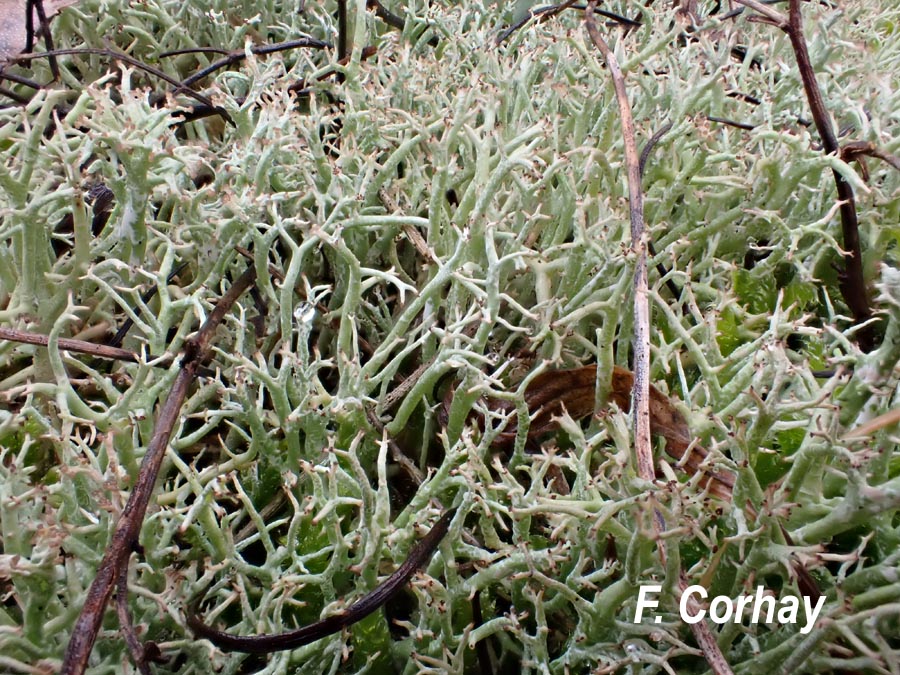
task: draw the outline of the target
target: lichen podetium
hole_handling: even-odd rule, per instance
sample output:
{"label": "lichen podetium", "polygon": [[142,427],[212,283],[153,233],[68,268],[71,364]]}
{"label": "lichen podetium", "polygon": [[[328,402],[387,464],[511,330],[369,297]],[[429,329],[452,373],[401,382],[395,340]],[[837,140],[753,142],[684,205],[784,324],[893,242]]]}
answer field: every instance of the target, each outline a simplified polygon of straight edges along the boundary
{"label": "lichen podetium", "polygon": [[[51,24],[57,47],[123,51],[181,81],[223,56],[198,47],[237,52],[233,62],[192,84],[232,121],[142,68],[95,53],[60,56],[61,80],[37,91],[10,80],[0,113],[0,326],[49,336],[49,347],[0,342],[0,671],[56,672],[96,569],[133,484],[187,341],[247,263],[256,271],[256,289],[240,297],[215,335],[214,350],[183,405],[129,569],[128,607],[138,640],[160,649],[154,672],[457,673],[706,672],[710,667],[677,611],[679,582],[737,599],[763,588],[780,598],[800,593],[797,569],[807,569],[826,599],[814,627],[726,622],[709,627],[734,673],[890,671],[898,660],[900,459],[895,427],[880,428],[864,439],[841,440],[846,431],[898,406],[900,172],[881,159],[827,156],[818,144],[790,45],[773,27],[700,4],[694,29],[676,8],[619,2],[601,8],[639,23],[626,30],[607,16],[596,23],[621,62],[640,146],[669,122],[648,156],[642,183],[646,226],[656,252],[649,269],[651,379],[708,454],[703,467],[683,465],[658,441],[656,481],[636,477],[629,419],[602,376],[630,366],[632,257],[621,123],[605,63],[585,35],[581,11],[533,18],[496,43],[515,18],[503,3],[382,2],[399,23],[369,2],[347,3],[349,60],[339,65],[336,50],[302,47],[261,54],[259,47],[305,36],[336,44],[337,3],[85,0],[62,11]],[[841,142],[867,141],[896,156],[900,10],[871,0],[848,0],[839,7],[803,2],[810,56]],[[294,650],[261,657],[221,651],[188,630],[184,608],[200,595],[204,622],[235,635],[285,632],[342,611],[394,573],[442,513],[457,508],[450,531],[408,586],[364,622]],[[860,225],[863,273],[881,338],[866,354],[841,291],[842,237],[832,169],[853,188]],[[553,407],[552,423],[528,406],[527,387],[554,372],[596,366],[596,383],[581,383],[587,410]],[[90,674],[135,671],[111,606],[88,664]],[[122,347],[142,355],[136,364],[59,350],[59,337],[104,342],[130,319]],[[658,621],[633,622],[641,584],[660,585]],[[108,222],[98,216],[88,195],[101,184],[113,193]],[[7,70],[49,83],[49,66],[38,58]],[[729,476],[728,493],[711,476]]]}

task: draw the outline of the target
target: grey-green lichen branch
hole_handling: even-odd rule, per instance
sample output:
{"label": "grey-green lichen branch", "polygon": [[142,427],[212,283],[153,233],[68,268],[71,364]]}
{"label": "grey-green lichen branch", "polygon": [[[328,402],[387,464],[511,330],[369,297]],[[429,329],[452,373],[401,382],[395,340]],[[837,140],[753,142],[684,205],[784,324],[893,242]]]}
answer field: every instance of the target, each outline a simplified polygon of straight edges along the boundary
{"label": "grey-green lichen branch", "polygon": [[[595,19],[620,60],[638,137],[649,138],[668,121],[643,174],[644,220],[655,251],[648,256],[650,381],[677,406],[706,455],[702,466],[682,464],[655,443],[653,475],[634,472],[632,427],[596,378],[583,419],[557,408],[552,429],[526,405],[529,384],[575,368],[631,369],[633,255],[624,141],[611,75],[586,35],[581,13],[561,11],[545,22],[527,6],[379,2],[402,19],[402,29],[360,0],[347,1],[348,60],[329,49],[265,50],[305,38],[335,45],[339,36],[336,2],[306,3],[296,13],[275,2],[83,1],[61,12],[50,26],[58,49],[116,50],[155,67],[177,83],[209,70],[192,88],[232,116],[232,126],[151,73],[98,52],[61,55],[59,82],[41,58],[7,68],[10,105],[0,110],[0,323],[5,330],[46,336],[47,346],[0,342],[0,608],[2,669],[58,672],[69,635],[138,472],[177,370],[171,364],[227,286],[238,246],[256,269],[257,297],[242,296],[217,330],[216,349],[184,402],[140,535],[141,561],[129,565],[127,614],[156,671],[416,672],[633,670],[640,673],[708,670],[696,637],[678,615],[680,577],[733,599],[760,586],[780,602],[803,591],[795,573],[802,563],[827,598],[812,630],[744,622],[707,626],[735,672],[792,667],[797,673],[890,668],[896,647],[896,425],[884,416],[897,408],[899,176],[890,163],[858,160],[899,155],[893,117],[900,101],[890,76],[898,58],[897,11],[869,1],[802,5],[811,64],[844,152],[827,155],[814,129],[792,46],[770,27],[701,2],[692,15],[663,4],[628,9],[628,28]],[[459,509],[437,551],[387,605],[344,631],[263,659],[223,651],[190,633],[182,602],[203,592],[204,619],[234,635],[278,634],[336,615],[393,573],[446,507]],[[842,292],[845,246],[831,169],[854,187],[864,284],[885,338],[868,354],[860,349],[860,326]],[[130,658],[123,639],[101,631],[87,671],[120,671]],[[114,362],[68,350],[81,342],[104,346],[130,322],[119,348],[142,358]],[[658,615],[634,624],[639,587],[662,585]],[[723,499],[708,476],[732,475],[733,499]],[[98,216],[90,200],[99,185],[113,194]],[[273,319],[260,327],[260,305]]]}

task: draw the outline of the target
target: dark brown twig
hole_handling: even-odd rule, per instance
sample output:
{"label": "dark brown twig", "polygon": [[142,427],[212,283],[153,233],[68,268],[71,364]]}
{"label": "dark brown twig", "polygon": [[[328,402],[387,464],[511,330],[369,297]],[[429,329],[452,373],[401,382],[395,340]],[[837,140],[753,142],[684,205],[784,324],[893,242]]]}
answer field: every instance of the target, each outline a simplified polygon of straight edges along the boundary
{"label": "dark brown twig", "polygon": [[43,88],[41,84],[35,81],[13,73],[5,72],[0,72],[0,79],[4,79],[18,84],[22,84],[36,90]]}
{"label": "dark brown twig", "polygon": [[667,122],[658,130],[650,138],[642,149],[639,158],[639,174],[642,180],[644,175],[647,162],[652,151],[665,134],[669,132],[673,126],[672,122]]}
{"label": "dark brown twig", "polygon": [[71,635],[60,672],[64,675],[81,675],[84,671],[111,595],[124,560],[128,559],[137,541],[144,518],[171,435],[180,416],[181,407],[197,372],[210,353],[213,334],[235,302],[252,284],[255,278],[255,268],[249,267],[234,283],[216,305],[197,334],[186,342],[181,368],[176,376],[167,399],[160,409],[155,428],[130,497],[116,526],[105,554],[99,566]]}
{"label": "dark brown twig", "polygon": [[[846,270],[839,283],[845,300],[858,324],[868,321],[872,315],[865,287],[855,199],[852,187],[837,171],[833,170],[840,206],[844,249],[848,253],[844,256]],[[801,9],[799,0],[790,0],[788,33],[796,58],[815,124],[822,141],[824,151],[828,154],[839,154],[839,147],[811,63],[803,30]],[[872,325],[860,331],[860,346],[866,352],[875,347]]]}
{"label": "dark brown twig", "polygon": [[[24,97],[13,91],[5,87],[0,87],[0,95],[6,96],[8,98],[21,105],[27,104],[30,100],[28,97]],[[9,107],[3,104],[0,108],[4,108]],[[1,73],[0,77],[2,77]]]}
{"label": "dark brown twig", "polygon": [[[304,78],[288,86],[288,91],[297,94],[303,94],[308,92],[309,82]],[[374,56],[377,52],[377,47],[371,45],[364,48],[361,53],[360,60],[364,61]],[[316,76],[316,81],[322,81],[339,73],[338,68],[330,68]],[[346,66],[349,62],[349,57],[338,62],[338,66]]]}
{"label": "dark brown twig", "polygon": [[[724,21],[730,19],[735,18],[741,15],[744,11],[744,7],[739,7],[731,10],[719,18],[720,21]],[[787,0],[760,0],[760,3],[764,5],[773,5],[781,3]]]}
{"label": "dark brown twig", "polygon": [[173,86],[176,92],[181,92],[216,111],[230,121],[228,113],[219,106],[215,106],[209,98],[191,89],[176,79],[171,77],[162,71],[127,54],[108,48],[74,48],[70,49],[60,49],[39,53],[19,55],[18,60],[31,60],[66,55],[96,55],[103,56],[124,62],[157,77]]}
{"label": "dark brown twig", "polygon": [[[542,23],[559,14],[566,9],[573,9],[583,11],[587,8],[584,4],[575,4],[574,0],[570,0],[558,4],[532,9],[523,17],[505,29],[495,40],[498,45],[507,40],[513,33],[529,23],[532,19],[536,19],[538,23]],[[642,26],[641,22],[595,7],[594,13],[616,22],[628,28],[634,28]]]}
{"label": "dark brown twig", "polygon": [[347,11],[347,0],[337,0],[338,14],[338,51],[337,55],[339,61],[343,61],[348,58],[351,47],[349,43],[349,39],[348,32],[349,32]]}
{"label": "dark brown twig", "polygon": [[26,43],[24,51],[29,52],[33,51],[34,45],[35,32],[34,29],[34,19],[33,0],[28,0],[26,3],[25,28],[26,34]]}
{"label": "dark brown twig", "polygon": [[[787,34],[791,43],[815,125],[821,139],[824,153],[839,156],[840,148],[812,66],[804,33],[800,0],[790,0],[788,17],[756,0],[737,0],[740,4],[755,10],[768,22],[778,27]],[[845,270],[839,279],[839,287],[857,325],[864,324],[873,317],[864,281],[856,204],[852,187],[834,168],[832,172],[836,184],[842,228]],[[858,331],[860,348],[867,352],[874,349],[876,341],[875,326],[870,323]]]}
{"label": "dark brown twig", "polygon": [[[180,110],[175,113],[183,118],[177,124],[184,124],[222,113],[221,108],[204,105],[197,105],[188,110]],[[304,78],[290,84],[287,88],[289,92],[300,96],[309,94],[309,82]],[[361,53],[360,60],[364,61],[377,54],[377,46],[366,46]],[[316,76],[316,81],[321,81],[333,76],[338,72],[338,68],[330,68]],[[236,98],[235,102],[239,105],[244,105],[245,98]],[[338,63],[339,66],[344,66],[349,62],[349,58]]]}
{"label": "dark brown twig", "polygon": [[756,125],[735,121],[725,118],[713,116],[706,116],[706,119],[712,122],[718,123],[744,130],[752,130],[756,128]]}
{"label": "dark brown twig", "polygon": [[[35,41],[34,14],[37,14],[41,32],[44,38],[45,44],[48,51],[52,51],[54,48],[48,20],[43,4],[43,0],[27,0],[26,5],[25,29],[26,33],[26,39],[25,52],[30,52],[33,50]],[[54,82],[59,79],[59,73],[58,64],[55,57],[50,57],[49,63]]]}
{"label": "dark brown twig", "polygon": [[[252,264],[256,263],[253,253],[245,247],[235,245],[234,249],[237,253],[246,258]],[[267,270],[272,277],[280,282],[284,282],[285,278],[284,273],[272,264],[268,264]],[[321,311],[327,311],[326,307],[320,303],[317,307]]]}
{"label": "dark brown twig", "polygon": [[[331,47],[330,43],[310,38],[304,38],[270,45],[255,46],[250,48],[249,52],[256,55],[263,55],[305,47],[317,49],[326,49]],[[185,79],[181,83],[183,87],[188,87],[203,79],[217,70],[247,59],[247,50],[237,50],[232,52],[226,52],[225,56]]]}
{"label": "dark brown twig", "polygon": [[[129,315],[123,323],[112,339],[108,344],[111,347],[119,347],[130,329],[134,325],[134,321]],[[158,286],[153,286],[142,294],[140,299],[142,304],[146,304],[155,296],[158,291]],[[166,280],[167,284],[171,282],[177,275],[187,267],[188,263],[184,262],[178,266],[168,276]],[[140,317],[142,311],[139,306],[134,308],[134,313],[136,317]]]}
{"label": "dark brown twig", "polygon": [[[48,52],[53,52],[54,46],[47,16],[43,4],[43,0],[28,0],[27,4],[28,18],[30,21],[33,33],[33,18],[30,16],[33,10],[37,15],[46,48]],[[48,60],[53,78],[53,82],[59,80],[60,76],[58,64],[55,56],[50,56]],[[29,38],[33,47],[33,34],[29,32]],[[27,20],[26,25],[30,22]]]}
{"label": "dark brown twig", "polygon": [[446,534],[456,509],[451,509],[445,512],[424,538],[415,545],[402,565],[375,589],[342,611],[296,630],[283,633],[252,636],[236,636],[212,628],[197,617],[194,605],[187,611],[187,623],[197,636],[208,640],[223,650],[259,654],[294,649],[311,643],[344,629],[371,614],[396,595],[418,569],[423,566]]}
{"label": "dark brown twig", "polygon": [[377,18],[381,20],[389,26],[397,30],[403,31],[405,24],[403,18],[389,11],[382,3],[377,0],[367,0],[367,9],[374,9]]}
{"label": "dark brown twig", "polygon": [[166,58],[174,56],[183,55],[202,53],[206,53],[222,55],[228,55],[233,51],[228,49],[213,47],[191,47],[163,52],[159,54],[159,58]]}
{"label": "dark brown twig", "polygon": [[[134,352],[116,347],[112,347],[69,338],[59,338],[57,342],[60,350],[89,354],[97,357],[122,360],[138,363],[142,360],[140,355]],[[50,336],[0,327],[0,340],[5,340],[34,345],[47,346],[50,341]]]}
{"label": "dark brown twig", "polygon": [[[389,26],[397,30],[401,31],[405,28],[405,23],[403,18],[391,12],[378,0],[367,0],[367,8],[374,9],[376,17],[381,20]],[[432,36],[427,40],[427,44],[432,47],[436,47],[440,44],[439,40],[436,36]]]}
{"label": "dark brown twig", "polygon": [[417,486],[421,486],[425,479],[423,472],[409,458],[400,447],[385,431],[384,425],[372,409],[366,408],[366,415],[370,424],[381,433],[384,440],[388,445],[393,461],[406,473],[408,478]]}
{"label": "dark brown twig", "polygon": [[874,143],[863,141],[853,141],[844,144],[840,150],[840,157],[844,162],[849,163],[853,161],[857,161],[862,169],[864,179],[868,180],[868,172],[863,161],[863,157],[868,156],[880,159],[890,165],[895,169],[900,170],[900,158],[885,151],[877,147]]}
{"label": "dark brown twig", "polygon": [[499,35],[496,40],[496,44],[501,44],[510,37],[513,33],[529,23],[532,19],[536,19],[536,23],[542,23],[559,14],[566,9],[571,7],[575,4],[575,0],[567,0],[556,5],[534,9],[532,8]]}
{"label": "dark brown twig", "polygon": [[151,675],[151,671],[146,659],[143,647],[135,631],[127,603],[128,586],[127,582],[128,574],[128,558],[125,557],[122,562],[119,572],[116,591],[116,605],[119,622],[125,641],[134,663],[142,675]]}
{"label": "dark brown twig", "polygon": [[[673,126],[671,122],[666,122],[659,130],[655,132],[642,149],[639,160],[639,173],[642,181],[644,175],[647,162],[653,149],[661,139]],[[675,300],[681,298],[681,290],[678,286],[671,278],[667,278],[668,272],[667,268],[660,262],[656,262],[655,267],[661,279],[665,278],[665,284]],[[651,256],[655,258],[657,253],[652,240],[648,236],[647,245],[648,251]]]}

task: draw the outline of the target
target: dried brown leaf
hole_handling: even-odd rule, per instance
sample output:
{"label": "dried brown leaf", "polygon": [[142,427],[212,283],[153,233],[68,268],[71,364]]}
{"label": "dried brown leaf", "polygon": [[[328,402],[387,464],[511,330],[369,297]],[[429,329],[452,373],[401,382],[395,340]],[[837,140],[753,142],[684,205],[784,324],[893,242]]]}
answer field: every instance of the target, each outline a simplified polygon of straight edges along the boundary
{"label": "dried brown leaf", "polygon": [[[573,369],[547,371],[535,376],[524,393],[531,418],[528,433],[529,440],[535,440],[559,427],[559,418],[565,413],[575,420],[594,414],[597,377],[596,364]],[[651,434],[665,438],[667,451],[691,476],[701,472],[703,485],[713,494],[725,501],[731,500],[735,476],[729,472],[703,467],[708,455],[706,450],[692,443],[692,436],[685,418],[669,398],[655,387],[650,385],[650,416]],[[607,403],[614,403],[626,413],[630,410],[634,374],[629,370],[616,366],[612,373]],[[494,440],[492,447],[502,449],[510,447],[517,437],[517,422],[514,415]],[[515,407],[511,401],[492,399],[487,403],[491,409],[498,412],[514,413]],[[453,394],[451,390],[445,399],[440,422],[445,426]],[[479,424],[483,427],[483,420],[473,413]]]}
{"label": "dried brown leaf", "polygon": [[[596,364],[573,369],[543,372],[534,378],[526,389],[525,396],[531,418],[528,434],[529,440],[534,440],[559,428],[559,418],[565,413],[575,420],[594,414],[597,373]],[[724,502],[732,501],[735,475],[730,471],[705,466],[708,455],[706,450],[694,443],[687,421],[671,400],[655,387],[650,385],[650,420],[651,434],[665,438],[667,451],[690,476],[700,474],[702,486]],[[617,365],[613,370],[607,403],[615,403],[622,411],[629,412],[634,373]],[[509,413],[511,417],[506,427],[494,440],[492,446],[497,449],[509,448],[516,440],[517,422],[514,403],[504,400],[492,399],[487,402],[492,410]],[[803,593],[817,599],[821,593],[816,582],[800,562],[793,561],[791,568]],[[445,427],[454,392],[450,390],[445,398],[439,421]],[[783,524],[778,524],[788,545],[793,545],[790,536]],[[749,502],[745,508],[754,518],[759,514]],[[483,428],[483,421],[477,413],[472,414]],[[888,422],[897,422],[897,414],[892,414]]]}

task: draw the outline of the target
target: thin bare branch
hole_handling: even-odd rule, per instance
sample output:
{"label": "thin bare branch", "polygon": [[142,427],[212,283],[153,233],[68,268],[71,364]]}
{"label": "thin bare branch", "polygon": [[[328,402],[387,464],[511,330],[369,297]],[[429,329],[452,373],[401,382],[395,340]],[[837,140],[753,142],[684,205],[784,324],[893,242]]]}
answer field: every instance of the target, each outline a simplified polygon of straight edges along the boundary
{"label": "thin bare branch", "polygon": [[187,623],[197,636],[208,640],[223,650],[260,654],[293,649],[309,644],[341,630],[363,619],[378,609],[397,594],[419,568],[423,566],[446,534],[457,509],[451,509],[445,512],[424,538],[415,545],[402,565],[372,591],[343,611],[298,629],[284,633],[252,636],[236,636],[211,628],[197,617],[193,606],[187,612]]}
{"label": "thin bare branch", "polygon": [[[405,22],[403,18],[393,13],[389,10],[378,0],[367,0],[367,9],[374,9],[376,17],[381,20],[389,26],[397,30],[402,31],[405,26]],[[432,47],[436,47],[441,43],[436,36],[432,36],[427,40],[427,44]]]}
{"label": "thin bare branch", "polygon": [[339,61],[343,61],[348,58],[352,47],[349,42],[349,33],[347,9],[347,0],[337,0],[338,14],[338,40],[337,55]]}
{"label": "thin bare branch", "polygon": [[[622,73],[615,56],[600,34],[594,21],[593,12],[597,0],[590,0],[585,13],[585,22],[590,38],[604,56],[614,85],[622,123],[628,179],[632,250],[637,257],[634,286],[634,335],[633,342],[634,382],[632,394],[632,409],[635,431],[635,447],[638,475],[646,481],[654,481],[655,474],[650,435],[651,431],[649,365],[649,315],[646,236],[644,221],[640,163],[636,147],[634,124]],[[732,672],[707,624],[700,622],[690,626],[710,666],[717,675],[731,675]],[[665,528],[662,512],[654,507],[653,517],[655,526],[661,530]],[[665,543],[660,540],[659,553],[664,565],[666,558]],[[678,583],[682,592],[688,585],[682,577]]]}
{"label": "thin bare branch", "polygon": [[196,335],[186,343],[182,366],[174,381],[168,397],[160,410],[152,438],[143,459],[139,473],[130,497],[116,526],[105,554],[99,566],[71,635],[60,672],[64,675],[80,675],[84,672],[108,603],[123,564],[127,560],[135,546],[169,441],[180,415],[181,407],[197,372],[209,355],[211,341],[215,330],[238,298],[248,289],[255,279],[255,270],[251,265],[235,282],[220,300]]}
{"label": "thin bare branch", "polygon": [[[142,360],[140,355],[134,352],[116,347],[112,347],[69,338],[58,338],[57,343],[60,350],[89,354],[97,357],[121,360],[138,363]],[[50,336],[0,327],[0,340],[5,340],[34,345],[47,346],[50,342]]]}
{"label": "thin bare branch", "polygon": [[[28,4],[29,15],[33,9],[37,15],[45,45],[48,52],[54,51],[54,45],[51,32],[49,26],[49,21],[43,5],[43,0],[29,0]],[[54,82],[60,79],[60,75],[58,63],[55,57],[51,56],[48,60]]]}
{"label": "thin bare branch", "polygon": [[[833,170],[840,206],[844,249],[848,254],[844,256],[846,270],[840,281],[841,290],[857,324],[867,322],[872,316],[863,276],[862,261],[855,197],[851,186],[838,172]],[[803,29],[801,9],[799,0],[791,0],[790,6],[788,35],[795,53],[799,69],[816,127],[822,141],[824,151],[828,154],[838,154],[840,150],[811,62]],[[874,336],[871,328],[862,330],[859,336],[861,346],[866,352],[874,348]]]}
{"label": "thin bare branch", "polygon": [[[310,38],[302,38],[300,39],[268,45],[262,45],[251,47],[248,51],[242,50],[227,52],[225,56],[187,78],[180,84],[184,87],[188,87],[203,79],[215,71],[246,59],[248,52],[257,55],[263,55],[300,48],[309,47],[315,49],[327,49],[331,47],[330,43]],[[183,52],[175,52],[171,54]]]}
{"label": "thin bare branch", "polygon": [[632,249],[636,259],[634,286],[634,323],[633,352],[635,379],[632,408],[635,432],[635,449],[638,474],[644,479],[652,481],[655,476],[650,431],[649,394],[649,315],[647,257],[640,166],[635,137],[634,123],[622,73],[615,56],[599,32],[594,16],[597,0],[591,0],[585,11],[585,24],[591,40],[605,58],[614,86],[622,124],[628,180]]}
{"label": "thin bare branch", "polygon": [[180,92],[213,109],[226,118],[231,120],[226,111],[215,105],[208,97],[193,90],[176,79],[171,77],[162,71],[127,54],[108,48],[73,48],[71,49],[58,49],[41,53],[23,54],[16,58],[20,60],[33,60],[43,58],[49,58],[54,56],[87,54],[103,56],[121,61],[153,75],[173,86],[176,91]]}
{"label": "thin bare branch", "polygon": [[146,660],[144,650],[134,628],[127,603],[128,586],[127,582],[128,574],[128,557],[122,561],[119,573],[116,592],[116,608],[119,621],[125,641],[134,663],[142,675],[151,675],[151,670]]}
{"label": "thin bare branch", "polygon": [[884,428],[900,422],[900,407],[897,407],[849,431],[842,436],[842,440],[846,441],[857,440],[862,440],[870,437],[880,430]]}
{"label": "thin bare branch", "polygon": [[[858,332],[860,348],[867,353],[876,347],[876,327],[870,321],[872,314],[864,279],[858,221],[855,198],[852,187],[837,171],[833,169],[841,217],[845,270],[839,279],[841,294],[852,314],[857,325],[866,324]],[[742,5],[755,10],[787,34],[791,43],[816,128],[822,141],[824,153],[839,156],[840,148],[813,69],[804,32],[800,0],[790,0],[789,17],[755,0],[736,0]]]}
{"label": "thin bare branch", "polygon": [[[128,332],[135,322],[129,315],[123,323],[112,339],[109,343],[109,347],[119,347],[124,340]],[[141,295],[141,303],[145,304],[151,300],[156,294],[158,290],[157,286],[153,286]],[[188,263],[184,261],[172,271],[168,276],[166,282],[168,284],[182,271],[187,267]],[[142,312],[140,306],[133,308],[134,317],[140,317]]]}
{"label": "thin bare branch", "polygon": [[[586,6],[582,4],[577,4],[572,0],[568,0],[561,3],[532,9],[521,18],[508,27],[498,35],[496,41],[498,45],[507,40],[513,33],[526,25],[534,19],[539,24],[556,16],[566,9],[585,10]],[[594,13],[621,24],[627,28],[635,28],[641,26],[641,22],[608,11],[595,8]]]}
{"label": "thin bare branch", "polygon": [[760,15],[769,20],[772,24],[784,29],[788,23],[788,19],[781,13],[769,6],[757,0],[737,0],[738,3],[756,11]]}
{"label": "thin bare branch", "polygon": [[[706,621],[701,621],[690,625],[695,638],[713,672],[717,675],[733,675],[733,671],[725,658],[711,629]],[[689,586],[688,582],[683,573],[678,583],[679,593],[683,594]],[[688,606],[691,611],[696,613],[700,609],[696,600],[691,595],[688,599]]]}
{"label": "thin bare branch", "polygon": [[868,156],[880,159],[890,165],[895,169],[900,170],[900,158],[878,147],[874,143],[863,141],[852,141],[841,146],[840,153],[841,159],[846,162],[856,161],[860,162],[864,156]]}
{"label": "thin bare branch", "polygon": [[725,118],[713,116],[707,116],[706,119],[712,122],[718,123],[744,130],[752,130],[756,128],[756,125],[732,120]]}
{"label": "thin bare branch", "polygon": [[13,73],[2,71],[0,74],[0,79],[4,79],[13,82],[27,86],[33,89],[38,90],[42,88],[41,84],[35,81]]}

